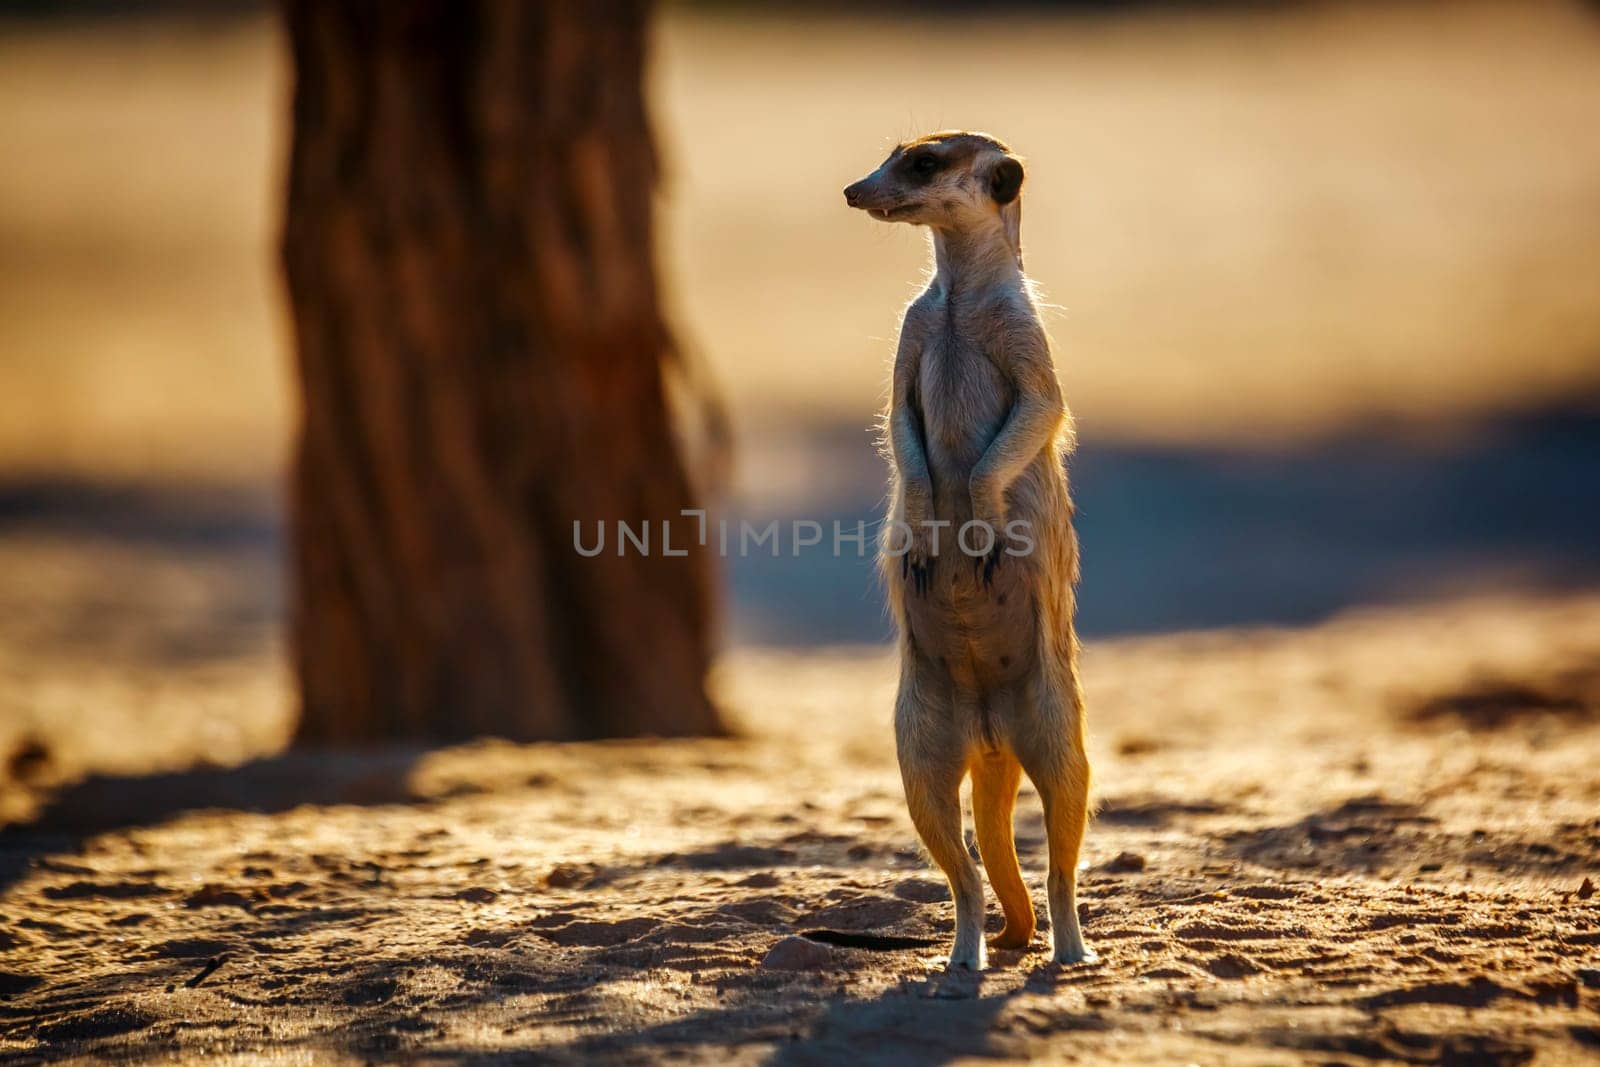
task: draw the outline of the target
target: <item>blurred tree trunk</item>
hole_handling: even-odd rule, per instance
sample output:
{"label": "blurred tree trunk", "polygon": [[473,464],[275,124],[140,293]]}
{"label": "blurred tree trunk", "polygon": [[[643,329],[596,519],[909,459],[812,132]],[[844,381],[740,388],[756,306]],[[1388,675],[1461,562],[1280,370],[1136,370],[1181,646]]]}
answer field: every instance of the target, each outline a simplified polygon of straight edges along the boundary
{"label": "blurred tree trunk", "polygon": [[[296,78],[283,256],[293,314],[304,419],[293,472],[293,643],[301,690],[300,742],[346,742],[386,738],[451,739],[488,733],[522,739],[718,732],[703,680],[708,661],[709,559],[680,510],[695,506],[666,410],[662,362],[671,350],[653,278],[652,194],[656,165],[641,89],[647,10],[645,3],[552,4],[486,0],[349,3],[284,0]],[[652,554],[616,554],[616,520],[651,524]],[[607,552],[585,559],[574,550],[574,519],[592,546],[597,520],[607,523]],[[661,554],[660,522],[670,518],[682,557]]]}

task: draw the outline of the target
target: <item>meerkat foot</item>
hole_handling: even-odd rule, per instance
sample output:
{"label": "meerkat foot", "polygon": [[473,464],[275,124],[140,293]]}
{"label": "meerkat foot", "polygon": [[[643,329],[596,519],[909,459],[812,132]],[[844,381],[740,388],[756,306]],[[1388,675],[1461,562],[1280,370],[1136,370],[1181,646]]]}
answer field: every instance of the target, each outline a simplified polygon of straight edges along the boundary
{"label": "meerkat foot", "polygon": [[963,969],[980,972],[986,965],[986,949],[982,928],[983,904],[980,891],[974,885],[965,890],[954,887],[957,899],[955,930],[948,966],[951,970]]}
{"label": "meerkat foot", "polygon": [[984,970],[986,965],[986,955],[984,949],[983,942],[980,938],[975,945],[958,945],[954,948],[948,961],[947,968],[953,971],[962,970],[975,972]]}
{"label": "meerkat foot", "polygon": [[1053,962],[1062,965],[1069,965],[1097,962],[1098,956],[1085,942],[1078,923],[1074,921],[1063,924],[1059,930],[1053,929]]}
{"label": "meerkat foot", "polygon": [[990,939],[989,946],[994,949],[1007,950],[1026,949],[1032,940],[1032,930],[1014,930],[1009,924],[1001,932]]}
{"label": "meerkat foot", "polygon": [[1079,964],[1089,964],[1097,962],[1099,958],[1096,952],[1080,942],[1074,947],[1057,948],[1053,956],[1053,963],[1060,965],[1067,966]]}

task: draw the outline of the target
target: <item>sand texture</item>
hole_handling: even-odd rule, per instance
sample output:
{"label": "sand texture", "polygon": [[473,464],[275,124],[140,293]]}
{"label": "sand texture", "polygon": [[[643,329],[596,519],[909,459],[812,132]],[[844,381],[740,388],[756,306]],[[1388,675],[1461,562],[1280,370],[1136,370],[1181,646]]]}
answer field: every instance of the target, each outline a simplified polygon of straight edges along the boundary
{"label": "sand texture", "polygon": [[[887,722],[894,666],[883,650],[733,654],[719,667],[718,688],[744,733],[735,740],[518,747],[492,742],[438,751],[267,757],[231,770],[95,777],[33,799],[34,814],[0,838],[0,1057],[16,1062],[231,1054],[241,1062],[379,1059],[754,1062],[943,1062],[969,1055],[1124,1063],[1565,1063],[1600,1055],[1600,600],[1478,601],[1347,616],[1310,630],[1225,632],[1093,644],[1086,653],[1100,807],[1087,841],[1082,908],[1099,963],[1065,970],[1048,964],[1043,932],[1027,952],[994,952],[987,974],[949,977],[941,964],[952,911],[942,879],[920,858],[901,799]],[[1026,875],[1042,908],[1043,837],[1036,797],[1025,791],[1016,820]],[[864,949],[794,938],[814,930],[904,940]]]}

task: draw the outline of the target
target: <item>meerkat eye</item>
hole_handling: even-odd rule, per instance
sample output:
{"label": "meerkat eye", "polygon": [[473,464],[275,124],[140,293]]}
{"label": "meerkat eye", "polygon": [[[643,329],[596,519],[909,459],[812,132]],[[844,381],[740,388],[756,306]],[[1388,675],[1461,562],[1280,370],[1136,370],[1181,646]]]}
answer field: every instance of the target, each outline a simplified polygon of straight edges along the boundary
{"label": "meerkat eye", "polygon": [[921,176],[930,176],[939,169],[939,159],[931,153],[921,153],[912,162],[912,168],[915,173]]}

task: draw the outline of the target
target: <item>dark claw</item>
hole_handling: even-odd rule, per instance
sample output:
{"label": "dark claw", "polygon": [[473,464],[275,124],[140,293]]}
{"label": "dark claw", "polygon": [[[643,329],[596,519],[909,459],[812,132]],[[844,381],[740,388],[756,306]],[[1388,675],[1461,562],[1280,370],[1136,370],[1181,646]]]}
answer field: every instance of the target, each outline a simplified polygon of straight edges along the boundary
{"label": "dark claw", "polygon": [[994,574],[999,566],[1002,549],[997,545],[989,554],[984,561],[983,572],[983,582],[986,589],[991,587]]}
{"label": "dark claw", "polygon": [[903,575],[907,575],[906,579],[912,586],[918,595],[923,595],[931,588],[933,575],[933,559],[923,563],[912,563],[903,560]]}

